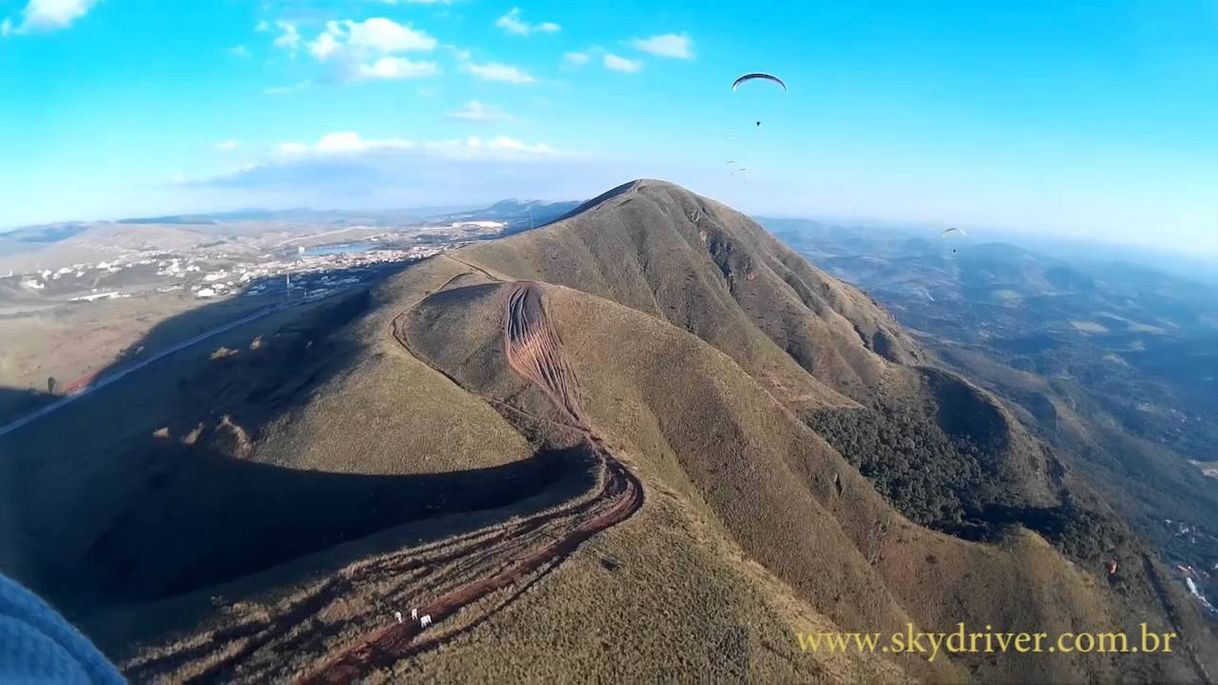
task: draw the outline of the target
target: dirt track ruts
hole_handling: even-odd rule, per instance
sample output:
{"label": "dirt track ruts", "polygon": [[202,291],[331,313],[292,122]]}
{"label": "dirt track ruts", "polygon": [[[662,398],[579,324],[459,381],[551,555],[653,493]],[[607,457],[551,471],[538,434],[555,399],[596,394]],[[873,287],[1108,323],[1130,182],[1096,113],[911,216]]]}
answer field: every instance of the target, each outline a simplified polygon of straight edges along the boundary
{"label": "dirt track ruts", "polygon": [[[418,610],[419,615],[430,615],[434,625],[458,612],[463,607],[511,585],[535,572],[549,570],[590,537],[630,517],[643,504],[643,484],[613,455],[591,428],[580,407],[575,375],[562,353],[560,338],[545,314],[540,286],[526,282],[511,285],[506,303],[503,344],[509,368],[538,387],[572,423],[571,427],[582,433],[588,447],[600,458],[603,470],[600,493],[560,516],[573,526],[547,544],[517,559],[502,559],[498,570],[454,589]],[[428,632],[413,620],[383,628],[336,656],[303,680],[307,682],[350,682],[378,669],[387,668],[404,658],[438,644],[439,640],[415,640]],[[512,545],[514,540],[541,528],[542,521],[522,520],[515,528],[517,535],[500,535],[479,551],[483,560],[494,556],[496,546],[518,552],[523,545]],[[555,514],[542,514],[537,517],[555,518]]]}

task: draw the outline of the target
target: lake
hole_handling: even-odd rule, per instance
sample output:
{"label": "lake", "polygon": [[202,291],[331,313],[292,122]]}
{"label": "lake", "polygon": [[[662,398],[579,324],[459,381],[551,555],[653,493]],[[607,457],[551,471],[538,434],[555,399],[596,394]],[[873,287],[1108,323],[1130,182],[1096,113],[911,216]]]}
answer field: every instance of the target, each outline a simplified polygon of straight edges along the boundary
{"label": "lake", "polygon": [[305,249],[302,254],[305,256],[327,256],[348,253],[354,253],[363,252],[384,247],[380,243],[374,242],[362,242],[356,243],[318,246]]}

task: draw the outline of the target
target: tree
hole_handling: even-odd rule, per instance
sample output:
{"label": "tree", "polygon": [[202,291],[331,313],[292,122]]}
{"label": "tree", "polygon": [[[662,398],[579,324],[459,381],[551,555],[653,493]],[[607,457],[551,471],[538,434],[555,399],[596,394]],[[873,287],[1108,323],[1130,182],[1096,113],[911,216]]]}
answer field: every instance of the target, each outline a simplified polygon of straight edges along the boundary
{"label": "tree", "polygon": [[57,386],[57,381],[54,376],[50,376],[47,380],[48,394],[54,394]]}

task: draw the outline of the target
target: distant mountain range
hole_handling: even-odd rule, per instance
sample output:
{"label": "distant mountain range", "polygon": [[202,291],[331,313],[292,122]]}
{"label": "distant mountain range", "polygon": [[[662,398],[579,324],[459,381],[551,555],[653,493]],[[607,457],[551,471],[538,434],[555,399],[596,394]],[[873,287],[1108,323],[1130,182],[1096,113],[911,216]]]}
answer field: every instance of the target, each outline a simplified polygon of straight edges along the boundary
{"label": "distant mountain range", "polygon": [[[1074,259],[1004,243],[919,238],[906,232],[828,226],[798,220],[766,220],[767,226],[814,264],[869,291],[944,362],[1009,400],[1017,412],[1108,496],[1108,500],[1176,564],[1206,570],[1193,581],[1218,601],[1218,526],[1218,481],[1205,476],[1218,436],[1218,286],[1122,261],[1100,250]],[[1193,531],[1181,536],[1179,525]]]}

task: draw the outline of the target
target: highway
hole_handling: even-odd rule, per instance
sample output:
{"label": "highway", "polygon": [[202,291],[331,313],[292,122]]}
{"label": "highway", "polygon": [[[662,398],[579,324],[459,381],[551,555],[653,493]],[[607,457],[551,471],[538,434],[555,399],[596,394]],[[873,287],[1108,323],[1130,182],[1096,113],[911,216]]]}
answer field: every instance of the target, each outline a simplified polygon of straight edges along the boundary
{"label": "highway", "polygon": [[129,366],[124,367],[96,380],[87,386],[62,397],[35,411],[0,427],[0,438],[20,429],[90,394],[167,357],[192,346],[243,325],[291,307],[318,300],[300,300],[292,302],[284,302],[269,306],[189,338]]}

